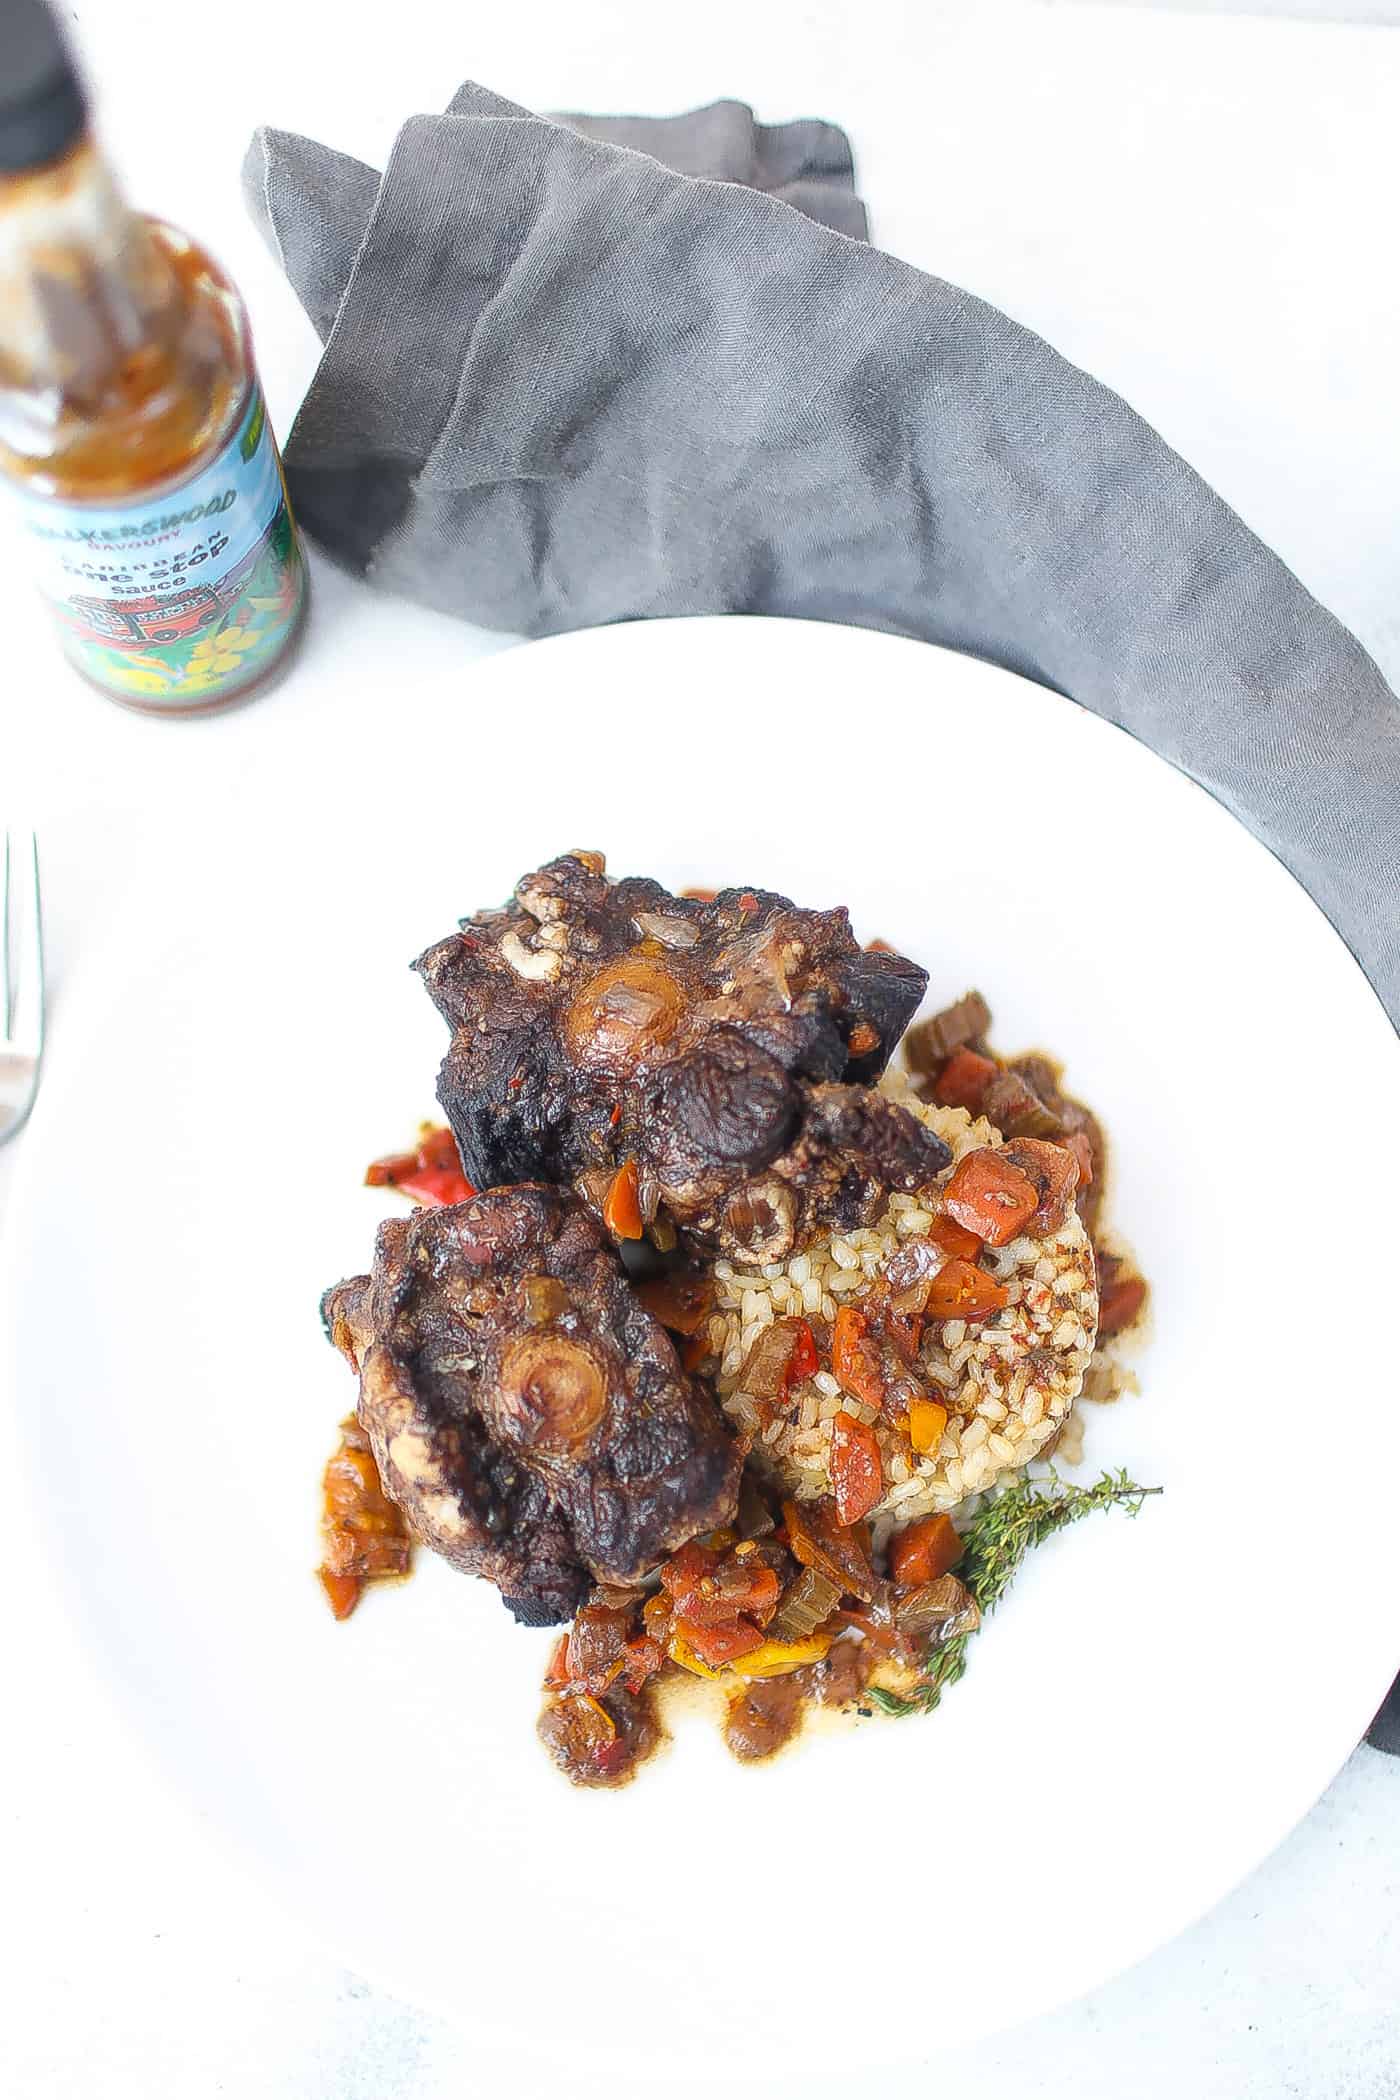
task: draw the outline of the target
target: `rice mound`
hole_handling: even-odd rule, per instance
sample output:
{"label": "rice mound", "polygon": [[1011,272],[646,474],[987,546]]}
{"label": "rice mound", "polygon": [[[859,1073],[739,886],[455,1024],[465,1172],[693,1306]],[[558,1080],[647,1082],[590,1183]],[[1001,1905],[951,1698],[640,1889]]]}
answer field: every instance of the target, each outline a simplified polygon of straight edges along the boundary
{"label": "rice mound", "polygon": [[[716,1385],[724,1410],[791,1495],[804,1500],[832,1492],[828,1463],[832,1418],[841,1410],[875,1425],[886,1491],[870,1516],[878,1544],[893,1528],[927,1512],[949,1510],[1035,1459],[1067,1421],[1094,1353],[1098,1313],[1094,1257],[1089,1235],[1072,1205],[1060,1230],[987,1251],[992,1272],[1010,1292],[1010,1305],[984,1322],[929,1322],[907,1396],[892,1387],[878,1412],[842,1390],[829,1368],[829,1349],[820,1345],[820,1322],[829,1327],[841,1305],[859,1305],[887,1259],[904,1241],[929,1231],[943,1186],[964,1152],[1004,1142],[987,1120],[917,1100],[902,1073],[892,1073],[883,1084],[948,1145],[954,1160],[937,1180],[916,1194],[894,1194],[870,1226],[817,1240],[783,1263],[749,1270],[721,1261],[714,1268],[716,1298],[706,1337],[718,1365]],[[742,1372],[756,1337],[773,1320],[798,1316],[818,1323],[822,1369],[792,1387],[780,1414],[743,1392]],[[908,1397],[933,1388],[950,1410],[938,1451],[920,1456],[910,1444],[903,1419]]]}

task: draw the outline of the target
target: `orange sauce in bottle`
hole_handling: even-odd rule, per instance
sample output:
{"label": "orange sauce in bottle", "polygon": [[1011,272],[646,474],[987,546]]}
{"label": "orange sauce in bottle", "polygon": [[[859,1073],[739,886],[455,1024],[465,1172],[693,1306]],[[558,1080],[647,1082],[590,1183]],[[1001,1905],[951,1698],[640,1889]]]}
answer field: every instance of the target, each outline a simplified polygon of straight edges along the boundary
{"label": "orange sauce in bottle", "polygon": [[38,575],[71,661],[114,699],[161,714],[200,713],[244,699],[284,665],[305,616],[306,568],[254,366],[246,312],[235,288],[208,254],[181,232],[128,210],[89,136],[80,89],[53,19],[41,0],[2,0],[7,60],[19,54],[0,96],[0,472],[12,483]]}

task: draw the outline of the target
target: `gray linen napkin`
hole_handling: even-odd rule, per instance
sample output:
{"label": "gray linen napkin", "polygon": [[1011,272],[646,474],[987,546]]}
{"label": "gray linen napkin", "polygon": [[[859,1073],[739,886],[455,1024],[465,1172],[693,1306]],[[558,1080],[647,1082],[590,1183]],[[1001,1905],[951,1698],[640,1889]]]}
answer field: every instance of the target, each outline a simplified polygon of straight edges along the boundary
{"label": "gray linen napkin", "polygon": [[1128,405],[997,310],[868,246],[845,135],[828,123],[761,126],[730,101],[672,119],[539,117],[467,83],[444,116],[410,119],[383,175],[305,138],[261,130],[244,166],[247,196],[326,350],[286,446],[287,473],[301,520],[326,553],[373,584],[492,628],[530,635],[641,617],[720,612],[785,614],[871,625],[962,648],[1053,686],[1135,734],[1211,791],[1284,861],[1326,911],[1400,1021],[1400,706],[1359,644]]}
{"label": "gray linen napkin", "polygon": [[1400,708],[1360,645],[1125,403],[994,308],[851,237],[864,230],[844,135],[826,123],[762,127],[733,102],[670,120],[542,118],[467,84],[444,116],[409,119],[382,176],[301,137],[259,131],[244,170],[249,200],[326,346],[286,450],[287,475],[303,523],[328,554],[374,584],[487,626],[530,636],[638,617],[733,611],[865,623],[959,647],[1041,680],[1130,730],[1213,792],[1285,861],[1327,912],[1400,1018]]}

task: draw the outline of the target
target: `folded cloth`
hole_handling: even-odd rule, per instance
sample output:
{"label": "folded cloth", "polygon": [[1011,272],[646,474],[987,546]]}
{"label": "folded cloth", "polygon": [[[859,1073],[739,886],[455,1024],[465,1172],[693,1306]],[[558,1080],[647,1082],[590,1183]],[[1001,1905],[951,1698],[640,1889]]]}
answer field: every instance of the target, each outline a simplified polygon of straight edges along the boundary
{"label": "folded cloth", "polygon": [[292,495],[305,527],[332,557],[376,585],[487,626],[531,636],[639,617],[722,612],[784,614],[871,625],[968,650],[1044,682],[1131,731],[1225,802],[1300,878],[1349,943],[1396,1020],[1400,1007],[1400,707],[1361,646],[1127,404],[984,302],[866,245],[844,136],[826,123],[761,127],[732,102],[670,120],[541,118],[468,84],[444,116],[409,119],[382,175],[300,137],[260,131],[244,169],[249,199],[326,347],[285,452]]}
{"label": "folded cloth", "polygon": [[[1279,855],[1328,913],[1400,1021],[1400,707],[1359,644],[1126,404],[992,307],[868,247],[845,134],[826,122],[759,127],[745,106],[727,101],[675,118],[540,118],[468,83],[445,116],[406,123],[383,174],[296,135],[260,130],[244,166],[247,197],[326,348],[285,453],[301,521],[330,556],[377,585],[490,627],[531,635],[638,617],[721,612],[799,615],[881,627],[968,650],[1041,680],[1131,731],[1214,793]],[[1378,1718],[1372,1741],[1397,1750],[1396,1692]]]}

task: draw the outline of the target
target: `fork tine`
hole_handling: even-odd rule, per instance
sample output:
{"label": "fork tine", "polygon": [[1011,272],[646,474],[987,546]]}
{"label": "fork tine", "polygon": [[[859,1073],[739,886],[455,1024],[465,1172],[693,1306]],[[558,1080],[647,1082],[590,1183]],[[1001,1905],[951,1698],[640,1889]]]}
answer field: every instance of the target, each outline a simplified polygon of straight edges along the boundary
{"label": "fork tine", "polygon": [[4,839],[3,883],[0,887],[0,966],[0,1039],[8,1040],[12,1031],[13,1001],[13,983],[11,929],[12,879],[12,855],[11,834],[7,828]]}
{"label": "fork tine", "polygon": [[6,834],[4,904],[4,1008],[5,1034],[11,1047],[36,1059],[43,1045],[45,1002],[42,913],[37,835],[30,833],[26,850],[14,835]]}

